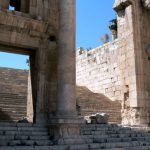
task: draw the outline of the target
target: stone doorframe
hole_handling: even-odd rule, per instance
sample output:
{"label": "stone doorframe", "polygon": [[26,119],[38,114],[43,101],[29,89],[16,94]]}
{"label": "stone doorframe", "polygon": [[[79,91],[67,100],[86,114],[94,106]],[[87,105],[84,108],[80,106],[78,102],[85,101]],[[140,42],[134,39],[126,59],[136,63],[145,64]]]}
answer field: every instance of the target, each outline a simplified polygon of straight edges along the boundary
{"label": "stone doorframe", "polygon": [[[27,104],[27,116],[28,118],[28,114],[32,114],[32,116],[29,116],[29,121],[34,122],[36,121],[36,99],[35,95],[36,87],[36,83],[34,77],[34,73],[35,73],[34,69],[36,53],[36,49],[22,47],[18,47],[11,45],[0,44],[0,51],[2,52],[6,52],[14,54],[27,55],[29,56],[29,60],[30,64],[28,65],[30,65],[28,78],[28,85],[27,98],[27,103],[28,103],[32,104],[32,106],[30,106]],[[30,81],[31,83],[30,85],[29,83]],[[30,89],[31,91],[28,90]],[[26,117],[25,115],[24,117]],[[29,87],[30,86],[32,87]]]}

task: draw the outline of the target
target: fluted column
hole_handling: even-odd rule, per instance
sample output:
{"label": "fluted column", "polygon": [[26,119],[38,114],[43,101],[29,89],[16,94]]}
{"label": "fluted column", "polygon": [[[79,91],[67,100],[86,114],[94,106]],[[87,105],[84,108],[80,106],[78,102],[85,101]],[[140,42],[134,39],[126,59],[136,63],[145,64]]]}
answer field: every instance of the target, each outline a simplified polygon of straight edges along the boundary
{"label": "fluted column", "polygon": [[59,29],[58,44],[59,48],[58,57],[58,90],[57,109],[57,117],[62,118],[71,118],[76,116],[77,115],[76,111],[76,107],[75,88],[75,0],[59,0],[58,4],[59,6]]}

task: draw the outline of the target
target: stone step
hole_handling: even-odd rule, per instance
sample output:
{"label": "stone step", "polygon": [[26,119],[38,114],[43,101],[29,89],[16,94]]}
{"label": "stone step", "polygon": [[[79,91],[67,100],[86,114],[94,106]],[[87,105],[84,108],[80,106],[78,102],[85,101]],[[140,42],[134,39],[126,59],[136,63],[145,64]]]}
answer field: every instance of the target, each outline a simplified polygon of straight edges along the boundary
{"label": "stone step", "polygon": [[142,133],[141,128],[133,128],[107,124],[91,124],[81,125],[81,131],[82,135],[66,137],[59,141],[58,145],[55,144],[57,143],[52,143],[48,134],[48,130],[43,124],[23,123],[13,123],[7,122],[5,123],[1,122],[0,124],[0,150],[2,150],[1,148],[3,148],[3,150],[34,150],[99,150],[103,149],[108,150],[131,150],[131,148],[134,150],[150,150],[150,137],[149,128],[144,128],[142,129],[146,131]]}
{"label": "stone step", "polygon": [[13,117],[9,118],[11,117],[1,117],[0,115],[0,121],[6,122],[10,121],[15,122],[17,122],[21,119],[23,119],[21,118],[25,116],[23,115],[24,116],[15,117],[11,118]]}
{"label": "stone step", "polygon": [[19,110],[23,109],[26,109],[28,107],[24,104],[22,105],[17,103],[7,104],[3,104],[5,103],[1,104],[0,103],[0,107],[2,110],[15,109],[21,109]]}
{"label": "stone step", "polygon": [[70,148],[71,146],[70,150],[85,149],[85,150],[88,149],[97,149],[95,150],[99,149],[103,149],[118,148],[122,148],[131,147],[146,146],[150,146],[150,143],[149,142],[141,141],[133,141],[129,142],[123,142],[107,143],[96,143],[88,144],[84,144],[84,148],[82,147],[81,149],[80,145],[81,146],[80,144],[76,145],[71,145]]}
{"label": "stone step", "polygon": [[81,130],[82,132],[87,131],[91,131],[89,132],[95,131],[99,131],[97,132],[104,131],[111,131],[115,132],[120,131],[131,131],[131,128],[123,128],[115,127],[109,128],[105,127],[107,128],[103,127],[98,128],[100,127],[88,127],[90,128],[84,127],[86,128],[82,127]]}
{"label": "stone step", "polygon": [[0,147],[3,146],[48,146],[52,145],[52,142],[49,140],[25,140],[21,139],[23,140],[10,140],[12,141],[8,140],[0,140]]}
{"label": "stone step", "polygon": [[[75,149],[69,148],[67,147],[69,146],[63,146],[59,145],[61,146],[26,146],[22,147],[20,146],[8,147],[2,146],[4,147],[0,147],[0,150],[67,150],[65,149],[70,150],[90,150],[88,149],[90,148],[82,148],[84,149],[79,148],[79,147]],[[121,148],[106,148],[105,150],[150,150],[150,146],[137,146],[139,147],[135,147]],[[102,149],[98,148],[99,149],[90,149],[91,150],[104,150],[102,147]]]}
{"label": "stone step", "polygon": [[5,99],[6,97],[6,99],[9,98],[15,99],[15,98],[19,99],[17,98],[23,99],[28,96],[22,95],[17,94],[9,93],[4,94],[0,93],[0,97]]}
{"label": "stone step", "polygon": [[100,144],[109,143],[107,144],[118,143],[133,142],[145,142],[149,143],[150,141],[149,137],[145,138],[147,137],[133,138],[94,138],[96,137],[90,138],[84,138],[78,137],[80,138],[66,138],[63,140],[63,144],[67,145],[76,144],[90,144],[95,143],[93,144],[97,143]]}
{"label": "stone step", "polygon": [[15,115],[16,116],[24,115],[25,112],[26,114],[26,110],[24,110],[20,111],[22,110],[11,109],[4,110],[6,109],[2,110],[3,112],[0,113],[0,115],[3,115],[4,111],[5,113],[6,115],[6,111],[8,116],[12,115],[12,113],[14,113],[12,117]]}
{"label": "stone step", "polygon": [[[133,147],[121,148],[114,148],[104,149],[107,150],[150,150],[150,146],[139,146],[135,147],[137,146]],[[102,149],[89,149],[92,150],[104,150]],[[85,150],[84,148],[83,150]]]}
{"label": "stone step", "polygon": [[20,112],[13,110],[11,112],[10,110],[12,116],[9,115],[10,113],[8,114],[4,113],[0,113],[1,118],[0,117],[0,121],[2,119],[6,119],[9,118],[8,122],[9,121],[13,121],[13,119],[18,119],[19,117],[19,121],[22,117],[26,117],[26,111],[23,112],[25,113],[21,112],[20,114],[15,114]]}
{"label": "stone step", "polygon": [[130,133],[125,133],[127,134],[105,134],[91,135],[82,135],[83,139],[84,137],[87,138],[95,138],[99,139],[104,138],[137,138],[140,137],[138,138],[143,137],[150,137],[150,135],[148,134],[142,135],[144,134],[140,134],[134,133],[136,134],[132,133],[134,134]]}
{"label": "stone step", "polygon": [[4,92],[6,93],[4,93],[0,92],[0,96],[6,97],[10,96],[15,97],[19,97],[17,96],[21,97],[25,97],[19,94],[11,93]]}
{"label": "stone step", "polygon": [[2,97],[0,94],[0,100],[5,101],[3,102],[7,101],[5,102],[10,101],[16,101],[16,102],[20,100],[24,101],[28,98],[26,97],[19,97],[21,96],[15,97],[8,96],[6,97]]}
{"label": "stone step", "polygon": [[[8,107],[15,107],[16,105],[21,105],[22,104],[22,107],[24,106],[25,103],[26,103],[26,101],[24,102],[21,100],[18,101],[18,102],[15,102],[15,101],[4,101],[0,99],[1,102],[0,103],[1,106],[5,106],[5,107],[8,106]],[[5,105],[7,105],[5,106]]]}
{"label": "stone step", "polygon": [[133,147],[129,147],[124,149],[125,150],[150,150],[150,146],[137,146]]}
{"label": "stone step", "polygon": [[[3,114],[4,111],[6,113],[7,112],[7,115],[11,115],[12,113],[16,113],[15,115],[18,116],[19,115],[20,116],[20,114],[24,114],[26,112],[26,109],[25,108],[20,109],[20,108],[16,109],[16,108],[6,108],[6,109],[1,109],[2,112],[0,112],[0,114]],[[17,112],[17,113],[16,112]]]}
{"label": "stone step", "polygon": [[125,127],[121,125],[115,124],[116,125],[108,124],[85,124],[80,126],[83,127],[85,129],[93,128],[91,129],[95,128],[93,129],[99,129],[97,128],[102,129],[100,128],[104,129],[102,128],[109,129],[114,129],[112,128],[118,129],[118,128],[122,129],[123,127],[123,129],[130,128],[131,130],[131,127]]}
{"label": "stone step", "polygon": [[0,135],[19,135],[26,136],[30,135],[43,136],[48,135],[48,133],[46,130],[45,132],[43,131],[39,132],[41,131],[34,131],[36,132],[30,131],[7,131],[3,132],[5,131],[0,131]]}
{"label": "stone step", "polygon": [[4,103],[6,102],[2,102],[1,101],[0,106],[2,109],[13,108],[26,108],[27,106],[26,107],[25,102],[20,102],[18,103],[14,102],[10,102]]}
{"label": "stone step", "polygon": [[0,135],[0,140],[49,140],[49,136],[47,135]]}
{"label": "stone step", "polygon": [[0,131],[20,131],[20,132],[25,131],[29,131],[33,132],[31,131],[35,132],[36,131],[40,132],[43,131],[41,132],[46,131],[49,129],[45,128],[40,127],[42,128],[38,127],[1,127],[0,125]]}
{"label": "stone step", "polygon": [[45,125],[43,124],[27,123],[20,123],[12,122],[14,123],[10,122],[0,122],[0,127],[4,127],[2,126],[9,127],[32,127],[45,128]]}

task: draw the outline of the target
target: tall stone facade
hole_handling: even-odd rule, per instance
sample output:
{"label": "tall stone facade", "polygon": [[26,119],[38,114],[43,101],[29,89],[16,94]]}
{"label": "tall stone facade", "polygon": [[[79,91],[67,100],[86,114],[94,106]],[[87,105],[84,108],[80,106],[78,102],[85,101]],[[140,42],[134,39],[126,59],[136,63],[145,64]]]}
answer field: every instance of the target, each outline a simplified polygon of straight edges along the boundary
{"label": "tall stone facade", "polygon": [[[0,47],[1,51],[11,52],[13,53],[24,54],[29,55],[30,59],[31,74],[32,84],[33,100],[34,112],[34,121],[39,122],[44,122],[48,120],[46,116],[51,116],[56,110],[56,96],[57,78],[56,80],[57,69],[52,69],[57,67],[57,57],[58,49],[56,43],[58,36],[58,6],[57,1],[50,1],[52,0],[42,1],[35,0],[29,1],[25,1],[26,5],[21,0],[20,7],[20,11],[14,11],[8,10],[11,1],[2,0],[0,4],[1,5],[0,20],[0,30],[1,34],[0,39]],[[22,6],[28,6],[25,12]],[[16,10],[18,4],[14,5]],[[47,106],[50,104],[51,107]]]}
{"label": "tall stone facade", "polygon": [[116,9],[117,15],[118,35],[118,39],[103,46],[93,49],[88,52],[80,48],[77,53],[77,84],[86,86],[90,89],[95,92],[101,92],[108,96],[111,100],[122,100],[122,123],[126,125],[148,125],[150,122],[150,82],[149,78],[150,70],[150,66],[149,62],[150,58],[150,52],[149,54],[150,44],[149,40],[150,38],[150,30],[149,32],[150,25],[150,21],[149,0],[116,0],[114,6],[115,11]]}
{"label": "tall stone facade", "polygon": [[[148,29],[150,26],[150,11],[145,7],[145,3],[141,3],[141,0],[137,1],[131,0],[132,1],[128,1],[124,7],[120,7],[125,3],[120,2],[116,3],[115,4],[114,6],[118,14],[118,38],[120,38],[125,39],[126,43],[126,55],[130,53],[132,53],[128,56],[133,60],[132,66],[130,62],[129,69],[125,70],[132,73],[132,74],[129,78],[129,82],[132,77],[132,82],[131,87],[129,84],[129,97],[130,107],[126,108],[125,109],[125,104],[124,106],[122,114],[123,118],[123,123],[131,124],[136,125],[146,125],[150,123],[150,113],[149,109],[150,105],[149,99],[150,95],[149,81],[150,81],[148,77],[149,75],[149,56],[147,52],[148,47],[149,45],[149,41],[150,33]],[[127,65],[128,61],[126,61]]]}
{"label": "tall stone facade", "polygon": [[[5,51],[15,53],[30,55],[30,67],[33,104],[34,116],[34,122],[39,123],[50,123],[55,135],[61,136],[61,130],[65,131],[76,132],[78,122],[79,122],[76,111],[75,86],[75,0],[25,0],[21,0],[16,3],[10,0],[1,0],[0,3],[0,47],[1,51]],[[99,64],[104,67],[104,68],[98,82],[106,86],[98,88],[96,86],[92,86],[93,90],[105,91],[111,99],[122,99],[122,112],[123,124],[138,125],[148,125],[150,122],[149,110],[150,104],[149,99],[150,95],[149,76],[150,72],[149,67],[150,54],[149,49],[150,45],[149,41],[150,35],[149,29],[150,25],[150,21],[149,0],[116,0],[113,8],[117,11],[118,33],[118,40],[114,41],[113,45],[105,45],[104,51],[116,58],[116,65],[114,62],[111,69],[106,66],[106,62]],[[85,53],[92,56],[87,56],[90,65],[97,67],[93,62],[98,61],[104,56],[103,60],[110,64],[115,60],[110,56],[106,57],[100,52],[101,56],[96,56],[93,52]],[[15,10],[8,10],[10,4]],[[95,70],[94,69],[89,72],[89,74],[94,74]],[[105,79],[105,75],[110,76],[108,80]],[[113,90],[115,86],[116,91]],[[96,79],[91,79],[91,81]],[[111,86],[109,87],[109,82]]]}
{"label": "tall stone facade", "polygon": [[[14,53],[29,55],[30,62],[31,85],[33,104],[33,113],[34,111],[33,119],[34,123],[38,123],[45,124],[49,125],[50,129],[50,135],[57,139],[57,140],[65,135],[75,134],[79,134],[79,125],[82,121],[78,120],[76,109],[75,86],[75,4],[76,0],[29,0],[20,0],[16,1],[8,0],[0,0],[0,35],[0,50],[3,51]],[[9,10],[9,5],[14,7],[14,11]],[[27,108],[27,112],[30,114],[31,109]],[[27,96],[31,98],[31,95]]]}
{"label": "tall stone facade", "polygon": [[[26,1],[22,0],[18,1],[4,0],[0,0],[0,7],[1,8],[0,15],[0,47],[1,51],[29,55],[30,59],[31,86],[32,92],[33,105],[34,119],[33,119],[35,123],[44,123],[52,125],[51,128],[56,128],[55,124],[57,124],[57,132],[61,127],[63,128],[72,127],[74,128],[77,125],[73,125],[69,122],[78,122],[76,110],[75,87],[75,0],[44,0],[34,0]],[[9,10],[9,5],[14,7],[14,11]],[[63,123],[63,126],[59,125]]]}

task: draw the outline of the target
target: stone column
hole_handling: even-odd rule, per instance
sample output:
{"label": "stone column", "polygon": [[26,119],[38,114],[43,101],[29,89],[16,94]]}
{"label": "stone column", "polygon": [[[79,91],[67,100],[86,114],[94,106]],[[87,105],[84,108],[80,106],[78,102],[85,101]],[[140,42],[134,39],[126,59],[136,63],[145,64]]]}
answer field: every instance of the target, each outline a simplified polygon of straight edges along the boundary
{"label": "stone column", "polygon": [[59,34],[58,45],[59,49],[58,56],[58,92],[57,111],[57,117],[60,118],[71,118],[76,117],[77,113],[76,112],[76,106],[75,87],[75,0],[59,0],[58,4],[59,10]]}
{"label": "stone column", "polygon": [[[58,90],[57,107],[56,118],[54,118],[50,120],[49,129],[49,133],[53,140],[59,144],[67,144],[67,140],[71,138],[73,136],[78,136],[80,133],[80,123],[81,123],[85,122],[77,118],[76,106],[75,87],[75,0],[59,0],[58,4],[59,10],[59,27],[58,52]],[[72,139],[72,142],[75,143],[75,139]]]}

